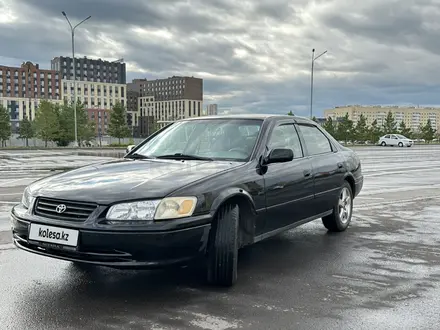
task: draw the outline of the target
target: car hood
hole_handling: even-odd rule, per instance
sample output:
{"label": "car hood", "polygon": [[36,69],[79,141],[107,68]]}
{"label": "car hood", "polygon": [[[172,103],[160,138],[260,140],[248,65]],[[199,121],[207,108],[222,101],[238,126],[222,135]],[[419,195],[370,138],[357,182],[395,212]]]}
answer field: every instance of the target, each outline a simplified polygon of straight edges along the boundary
{"label": "car hood", "polygon": [[44,178],[30,185],[31,195],[75,201],[90,201],[102,204],[108,204],[120,201],[138,199],[158,198],[166,196],[175,190],[183,187],[193,182],[238,166],[242,163],[234,162],[202,161],[152,160],[135,160],[124,159],[115,161],[92,165]]}

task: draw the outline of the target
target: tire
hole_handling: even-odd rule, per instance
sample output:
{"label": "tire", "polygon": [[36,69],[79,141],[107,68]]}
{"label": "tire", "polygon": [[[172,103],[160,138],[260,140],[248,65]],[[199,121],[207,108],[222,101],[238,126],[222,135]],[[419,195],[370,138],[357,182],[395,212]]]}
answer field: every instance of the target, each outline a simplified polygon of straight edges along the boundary
{"label": "tire", "polygon": [[[345,231],[351,222],[353,207],[353,193],[350,184],[345,180],[341,188],[337,202],[333,209],[333,213],[329,215],[322,218],[323,224],[328,231],[333,232],[340,232]],[[345,211],[342,211],[341,207],[345,209]]]}
{"label": "tire", "polygon": [[228,204],[221,207],[215,219],[212,233],[208,249],[208,266],[207,273],[208,283],[220,286],[232,286],[237,281],[238,255],[238,236],[239,214],[239,206]]}
{"label": "tire", "polygon": [[387,144],[383,141],[382,140],[381,146],[385,147],[386,145]]}
{"label": "tire", "polygon": [[399,142],[398,146],[401,147],[403,147],[403,143],[401,142]]}

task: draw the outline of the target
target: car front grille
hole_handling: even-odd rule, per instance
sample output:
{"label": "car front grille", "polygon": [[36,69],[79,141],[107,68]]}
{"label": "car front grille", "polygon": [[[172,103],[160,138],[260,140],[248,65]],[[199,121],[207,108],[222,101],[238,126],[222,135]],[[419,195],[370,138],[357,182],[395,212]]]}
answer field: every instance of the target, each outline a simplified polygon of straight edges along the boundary
{"label": "car front grille", "polygon": [[74,221],[85,221],[97,207],[97,204],[93,203],[80,202],[74,201],[67,201],[47,198],[39,197],[36,202],[34,211],[36,215],[56,219]]}

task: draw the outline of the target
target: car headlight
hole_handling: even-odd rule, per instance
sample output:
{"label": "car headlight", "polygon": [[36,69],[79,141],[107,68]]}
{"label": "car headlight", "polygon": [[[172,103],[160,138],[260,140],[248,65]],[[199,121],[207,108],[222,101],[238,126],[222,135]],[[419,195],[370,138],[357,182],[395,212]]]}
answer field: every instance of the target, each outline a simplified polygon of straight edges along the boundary
{"label": "car headlight", "polygon": [[26,187],[23,193],[21,203],[27,210],[30,207],[31,203],[32,197],[31,195],[28,187]]}
{"label": "car headlight", "polygon": [[196,206],[197,202],[197,197],[170,197],[162,200],[158,206],[153,220],[162,220],[178,218],[187,217],[192,215]]}
{"label": "car headlight", "polygon": [[106,219],[110,221],[110,223],[131,222],[162,220],[186,217],[191,216],[194,211],[197,201],[197,197],[170,197],[159,200],[140,201],[116,204],[110,207],[109,211],[107,212]]}

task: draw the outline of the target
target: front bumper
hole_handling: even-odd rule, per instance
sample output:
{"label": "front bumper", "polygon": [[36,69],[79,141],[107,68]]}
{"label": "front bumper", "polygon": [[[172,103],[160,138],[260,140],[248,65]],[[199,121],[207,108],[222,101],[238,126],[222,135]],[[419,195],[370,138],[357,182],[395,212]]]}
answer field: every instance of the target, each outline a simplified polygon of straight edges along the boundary
{"label": "front bumper", "polygon": [[[133,230],[129,231],[75,228],[79,231],[78,243],[76,247],[70,247],[29,240],[29,229],[31,223],[42,224],[50,226],[60,227],[58,224],[54,225],[26,219],[21,219],[11,210],[12,231],[14,243],[19,249],[44,256],[70,261],[86,263],[116,268],[141,268],[145,269],[162,268],[169,266],[187,263],[205,255],[211,223],[199,224],[192,227],[162,231]],[[71,223],[67,222],[65,228],[72,229]]]}

